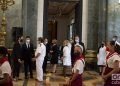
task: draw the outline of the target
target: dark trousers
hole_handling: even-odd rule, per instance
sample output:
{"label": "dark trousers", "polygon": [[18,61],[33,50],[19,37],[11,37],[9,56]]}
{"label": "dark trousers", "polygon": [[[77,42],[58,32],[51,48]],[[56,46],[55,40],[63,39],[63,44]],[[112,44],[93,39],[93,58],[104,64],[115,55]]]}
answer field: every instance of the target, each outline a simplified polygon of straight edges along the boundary
{"label": "dark trousers", "polygon": [[48,61],[47,57],[44,58],[43,67],[43,72],[46,73],[47,63],[47,59]]}
{"label": "dark trousers", "polygon": [[[28,76],[28,72],[31,72],[30,73],[30,77],[32,78],[33,77],[32,66],[32,61],[24,61],[24,65],[25,77],[26,79]],[[28,70],[29,68],[29,71]]]}
{"label": "dark trousers", "polygon": [[19,77],[20,69],[20,63],[16,60],[15,59],[13,66],[13,78],[18,77]]}

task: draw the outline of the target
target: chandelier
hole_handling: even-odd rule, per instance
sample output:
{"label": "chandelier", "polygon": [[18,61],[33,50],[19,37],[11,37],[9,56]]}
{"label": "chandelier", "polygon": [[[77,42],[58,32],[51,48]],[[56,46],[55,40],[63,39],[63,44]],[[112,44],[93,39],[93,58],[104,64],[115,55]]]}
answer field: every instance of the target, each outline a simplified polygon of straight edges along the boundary
{"label": "chandelier", "polygon": [[6,35],[7,23],[5,15],[5,11],[7,10],[9,6],[11,6],[15,4],[15,1],[13,0],[0,0],[0,5],[1,9],[3,12],[2,21],[1,21],[0,34],[0,46],[5,46],[5,39]]}
{"label": "chandelier", "polygon": [[8,6],[10,6],[16,3],[15,2],[14,0],[0,0],[1,9],[2,11],[6,11],[8,8]]}
{"label": "chandelier", "polygon": [[64,10],[62,10],[64,6],[66,3],[62,2],[51,2],[50,0],[49,4],[50,8],[54,10],[55,11],[53,15],[52,14],[52,19],[53,23],[55,23],[57,18],[62,16],[63,13],[61,12]]}

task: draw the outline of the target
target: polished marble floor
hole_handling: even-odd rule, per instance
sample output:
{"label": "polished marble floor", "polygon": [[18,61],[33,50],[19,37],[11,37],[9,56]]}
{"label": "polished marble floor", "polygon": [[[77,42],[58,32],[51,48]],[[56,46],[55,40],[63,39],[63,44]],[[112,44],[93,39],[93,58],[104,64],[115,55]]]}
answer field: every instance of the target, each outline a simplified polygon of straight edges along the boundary
{"label": "polished marble floor", "polygon": [[[56,74],[52,74],[50,73],[44,74],[44,83],[47,82],[51,85],[49,86],[64,86],[62,84],[68,83],[67,82],[69,78],[70,77],[64,77],[60,74],[62,74],[62,67],[58,67],[57,70]],[[93,71],[88,70],[90,71],[85,71],[83,75],[83,80],[84,86],[103,86],[103,80],[102,79],[97,72]],[[19,77],[23,79],[18,81],[12,81],[14,82],[14,86],[35,86],[35,79],[31,79],[25,80],[24,79],[24,75],[22,72],[20,75],[21,76]],[[35,78],[36,74],[34,71],[34,78]],[[45,85],[44,85],[42,86],[47,86]]]}
{"label": "polished marble floor", "polygon": [[[87,85],[92,86],[104,86],[102,84],[103,82],[101,78],[96,72],[92,71],[85,71],[83,75],[84,79],[84,86],[89,86]],[[69,78],[70,77],[64,77],[60,75],[54,74],[47,74],[44,76],[48,78],[49,77],[50,77],[49,84],[50,82],[50,86],[63,86],[60,84],[63,84],[67,82]],[[30,79],[26,80],[22,79],[24,80],[16,81],[18,82],[14,81],[14,86],[35,86],[35,80],[34,79]],[[46,80],[48,79],[44,79],[44,82],[48,81]],[[21,77],[23,75],[22,73]],[[46,86],[45,84],[44,86]]]}

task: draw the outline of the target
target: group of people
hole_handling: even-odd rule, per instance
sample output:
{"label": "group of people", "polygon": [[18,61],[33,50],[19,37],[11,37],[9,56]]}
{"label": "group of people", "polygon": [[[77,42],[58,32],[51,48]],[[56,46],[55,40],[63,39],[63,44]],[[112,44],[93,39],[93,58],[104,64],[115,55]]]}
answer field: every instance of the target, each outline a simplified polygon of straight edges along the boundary
{"label": "group of people", "polygon": [[[24,41],[23,37],[18,37],[18,39],[16,43],[14,45],[12,54],[13,60],[13,67],[10,66],[7,56],[7,49],[4,47],[0,47],[0,86],[13,86],[12,81],[12,75],[14,79],[17,80],[19,79],[20,67],[21,63],[24,63],[24,65],[25,79],[32,78],[33,78],[33,63],[35,60],[36,70],[36,86],[39,86],[42,82],[43,84],[43,73],[45,73],[48,71],[46,70],[47,66],[48,58],[51,57],[50,60],[52,67],[52,71],[49,72],[55,73],[56,71],[57,66],[59,58],[59,56],[63,63],[63,75],[66,76],[67,71],[67,68],[72,67],[72,75],[69,81],[69,86],[82,86],[83,84],[82,75],[84,71],[85,63],[85,50],[84,43],[81,42],[79,36],[76,36],[73,43],[72,43],[68,40],[64,40],[61,50],[59,47],[56,39],[53,39],[51,44],[48,43],[48,39],[44,39],[41,37],[38,38],[37,43],[37,47],[34,51],[34,47],[32,43],[31,44],[30,36],[26,36],[25,40]],[[120,74],[120,54],[120,44],[117,40],[117,36],[114,36],[112,41],[109,42],[105,45],[104,41],[99,48],[97,56],[98,60],[97,64],[98,64],[100,70],[100,74],[105,82],[104,86],[119,86],[120,83],[119,80],[113,80],[114,77],[111,76],[114,74]],[[30,72],[30,76],[29,77],[28,72]],[[13,73],[12,71],[13,69]]]}
{"label": "group of people", "polygon": [[[100,74],[102,77],[105,83],[104,82],[104,86],[120,86],[120,83],[119,76],[116,76],[120,74],[120,44],[117,40],[118,38],[117,36],[113,36],[113,38],[109,43],[108,41],[106,45],[104,42],[100,45],[100,46],[98,50],[98,54],[97,55],[98,61],[97,63],[99,67]],[[114,76],[115,74],[115,78],[114,80]]]}
{"label": "group of people", "polygon": [[[80,77],[82,77],[82,75],[84,67],[85,62],[84,59],[84,53],[83,53],[85,49],[84,50],[84,45],[80,40],[78,36],[75,37],[75,43],[71,44],[70,41],[66,40],[63,42],[63,46],[60,51],[60,49],[57,43],[57,40],[55,39],[52,40],[52,44],[50,44],[48,43],[48,39],[44,39],[40,37],[39,37],[37,41],[37,47],[34,51],[34,47],[32,43],[31,42],[30,36],[26,36],[25,41],[23,37],[18,37],[18,38],[13,47],[12,56],[13,62],[12,64],[13,66],[10,65],[7,57],[7,53],[8,53],[6,48],[4,47],[0,47],[0,75],[3,75],[1,76],[0,77],[0,86],[13,86],[12,82],[13,78],[15,81],[20,79],[19,78],[21,63],[25,64],[24,65],[24,69],[25,79],[32,78],[33,78],[33,68],[32,68],[34,60],[36,63],[36,86],[39,86],[40,84],[43,80],[43,73],[44,73],[48,72],[46,71],[47,63],[49,56],[51,56],[50,60],[52,67],[53,67],[51,72],[54,73],[56,72],[56,69],[58,62],[60,56],[61,61],[62,59],[63,65],[63,72],[65,77],[66,75],[66,70],[67,68],[72,66],[73,70],[73,75],[70,80],[70,82],[71,86],[75,86],[76,83],[79,83],[79,80],[82,80],[82,78],[79,78]],[[28,74],[30,71],[30,77]],[[72,56],[73,54],[74,58]],[[73,52],[75,53],[70,53]],[[81,82],[80,84],[82,84]],[[77,78],[78,76],[78,79]]]}

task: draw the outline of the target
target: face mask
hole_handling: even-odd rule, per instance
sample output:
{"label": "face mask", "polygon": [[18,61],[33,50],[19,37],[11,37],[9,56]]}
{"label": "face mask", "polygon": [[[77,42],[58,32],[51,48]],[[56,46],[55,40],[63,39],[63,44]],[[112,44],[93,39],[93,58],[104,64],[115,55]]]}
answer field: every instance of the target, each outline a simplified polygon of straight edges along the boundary
{"label": "face mask", "polygon": [[46,44],[49,42],[45,41],[45,45]]}
{"label": "face mask", "polygon": [[101,44],[101,47],[104,47],[104,44]]}
{"label": "face mask", "polygon": [[76,56],[80,56],[80,52],[76,51],[78,52],[74,52],[75,57]]}
{"label": "face mask", "polygon": [[39,44],[42,42],[38,41],[36,42]]}
{"label": "face mask", "polygon": [[111,40],[116,41],[116,39],[114,38]]}
{"label": "face mask", "polygon": [[74,41],[77,43],[79,43],[79,40],[77,39]]}
{"label": "face mask", "polygon": [[30,40],[26,40],[27,43],[30,43]]}

